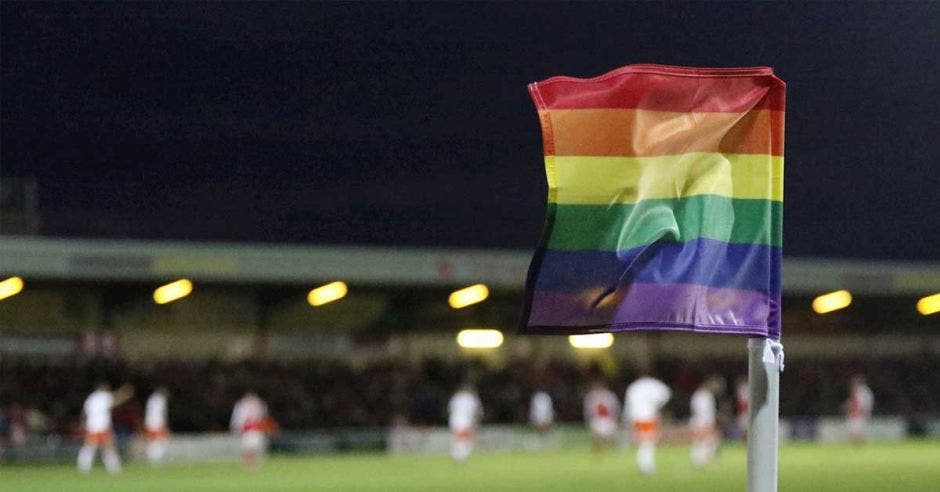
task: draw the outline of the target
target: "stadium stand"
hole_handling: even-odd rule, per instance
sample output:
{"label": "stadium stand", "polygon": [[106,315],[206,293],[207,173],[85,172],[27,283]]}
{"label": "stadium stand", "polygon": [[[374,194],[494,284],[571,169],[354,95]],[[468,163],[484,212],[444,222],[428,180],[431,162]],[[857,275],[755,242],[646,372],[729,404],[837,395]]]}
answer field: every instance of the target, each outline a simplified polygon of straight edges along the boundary
{"label": "stadium stand", "polygon": [[[528,253],[506,252],[85,241],[5,237],[0,238],[0,272],[24,276],[26,288],[0,305],[0,437],[7,446],[19,439],[48,435],[78,440],[81,402],[98,379],[135,385],[136,399],[117,410],[114,427],[126,436],[139,431],[143,402],[152,387],[162,384],[170,387],[170,426],[176,434],[225,431],[233,403],[247,388],[258,390],[270,404],[271,412],[285,431],[383,429],[404,423],[424,428],[443,425],[446,400],[465,375],[477,380],[488,426],[525,423],[528,401],[536,386],[545,386],[553,396],[559,422],[579,422],[584,385],[591,367],[602,367],[616,393],[622,393],[638,365],[651,365],[677,394],[665,410],[667,418],[679,424],[688,414],[688,398],[701,378],[711,373],[725,374],[729,381],[746,371],[744,341],[736,337],[647,334],[621,335],[609,350],[574,350],[563,337],[518,337],[514,333]],[[875,414],[903,419],[910,433],[928,432],[940,412],[940,383],[933,376],[940,367],[940,342],[935,333],[936,319],[916,314],[912,305],[940,276],[935,265],[794,259],[784,264],[786,365],[780,414],[791,421],[793,434],[812,435],[819,416],[838,416],[851,374],[866,374],[876,395]],[[504,345],[496,350],[463,350],[453,340],[461,328],[495,326],[507,333]],[[852,308],[823,317],[808,309],[813,294],[844,287],[857,294]],[[479,281],[491,286],[488,301],[460,311],[446,306],[448,292]],[[192,278],[195,293],[182,301],[159,307],[151,298],[154,287],[174,278]],[[309,288],[337,279],[350,282],[348,297],[316,309],[305,302]],[[724,412],[730,422],[730,398],[726,398]]]}

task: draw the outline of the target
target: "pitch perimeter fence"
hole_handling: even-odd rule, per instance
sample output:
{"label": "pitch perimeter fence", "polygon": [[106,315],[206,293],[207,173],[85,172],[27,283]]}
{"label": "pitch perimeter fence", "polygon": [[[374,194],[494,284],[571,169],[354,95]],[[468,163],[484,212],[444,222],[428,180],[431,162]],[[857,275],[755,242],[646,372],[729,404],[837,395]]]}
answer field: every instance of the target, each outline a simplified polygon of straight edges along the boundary
{"label": "pitch perimeter fence", "polygon": [[[447,428],[401,426],[390,429],[372,428],[368,429],[354,428],[308,431],[283,431],[271,437],[269,450],[272,454],[293,455],[311,455],[353,452],[386,452],[390,454],[444,454],[448,452],[451,436]],[[517,451],[534,451],[552,449],[586,447],[590,446],[590,436],[582,424],[560,424],[542,435],[523,425],[498,425],[484,426],[477,435],[477,449],[481,452],[506,450]],[[240,456],[240,439],[235,435],[219,433],[172,434],[169,443],[166,461],[175,463],[234,460]],[[35,437],[18,446],[7,444],[0,454],[0,464],[66,463],[74,461],[82,441],[73,438],[52,435]],[[786,441],[834,443],[847,441],[849,437],[845,419],[836,417],[781,418],[781,437]],[[940,418],[927,420],[914,429],[909,421],[900,417],[878,417],[871,420],[867,433],[871,441],[898,441],[913,437],[940,439]],[[138,434],[117,439],[123,457],[131,461],[145,461],[146,441]],[[689,436],[686,426],[675,424],[664,425],[662,436],[663,445],[687,444]],[[619,437],[619,445],[625,448],[630,446],[630,433],[624,430]]]}

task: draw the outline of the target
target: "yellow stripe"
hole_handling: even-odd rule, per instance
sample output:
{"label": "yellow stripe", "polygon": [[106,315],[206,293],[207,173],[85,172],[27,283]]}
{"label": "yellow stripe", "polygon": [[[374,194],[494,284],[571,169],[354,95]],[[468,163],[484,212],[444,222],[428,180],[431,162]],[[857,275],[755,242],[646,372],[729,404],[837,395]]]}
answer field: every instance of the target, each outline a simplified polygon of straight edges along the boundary
{"label": "yellow stripe", "polygon": [[688,153],[680,155],[649,157],[545,156],[546,168],[549,179],[549,201],[562,204],[631,204],[646,199],[680,198],[696,195],[715,195],[743,199],[759,199],[783,201],[783,157],[754,154]]}
{"label": "yellow stripe", "polygon": [[545,156],[545,165],[548,189],[548,199],[549,203],[557,203],[557,189],[558,185],[557,174],[555,164],[555,156]]}

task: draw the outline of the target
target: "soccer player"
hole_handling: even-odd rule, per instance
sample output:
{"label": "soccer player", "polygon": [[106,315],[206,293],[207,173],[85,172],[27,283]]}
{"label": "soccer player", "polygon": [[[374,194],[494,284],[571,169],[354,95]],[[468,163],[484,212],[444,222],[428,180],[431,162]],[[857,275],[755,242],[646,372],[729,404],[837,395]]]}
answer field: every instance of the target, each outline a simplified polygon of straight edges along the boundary
{"label": "soccer player", "polygon": [[452,435],[451,455],[456,463],[466,463],[473,449],[476,429],[482,416],[482,405],[475,389],[470,383],[464,383],[451,398],[448,405],[449,419],[449,425]]}
{"label": "soccer player", "polygon": [[147,400],[145,411],[145,427],[147,442],[147,458],[151,465],[158,465],[162,460],[166,453],[168,440],[167,411],[167,390],[163,387],[157,387]]}
{"label": "soccer player", "polygon": [[633,433],[633,438],[637,446],[636,462],[641,473],[648,476],[655,474],[655,445],[658,438],[658,429],[660,417],[660,410],[668,401],[671,397],[671,392],[665,384],[645,373],[641,373],[641,377],[636,380],[628,386],[625,397],[624,422],[632,425]]}
{"label": "soccer player", "polygon": [[530,423],[539,434],[544,434],[552,427],[554,416],[553,403],[549,394],[543,390],[538,390],[533,394],[530,405],[529,414],[529,419]]}
{"label": "soccer player", "polygon": [[260,459],[266,450],[267,440],[266,435],[271,429],[271,422],[268,417],[267,405],[256,393],[249,391],[241,399],[237,401],[233,409],[230,425],[232,431],[241,435],[243,460],[246,467],[253,470],[258,468]]}
{"label": "soccer player", "polygon": [[868,386],[864,377],[860,375],[857,375],[852,378],[851,383],[850,396],[844,405],[845,410],[848,420],[848,425],[851,439],[855,444],[860,445],[864,444],[866,440],[866,431],[868,420],[871,415],[874,401],[873,394]]}
{"label": "soccer player", "polygon": [[112,409],[130,399],[134,393],[132,387],[125,385],[112,394],[108,383],[102,381],[86,399],[83,406],[83,410],[85,425],[85,437],[83,446],[79,450],[77,461],[79,472],[86,473],[90,472],[98,447],[102,448],[102,460],[107,471],[113,475],[121,472],[121,461],[114,444],[114,438],[112,426]]}
{"label": "soccer player", "polygon": [[602,378],[598,377],[592,380],[589,390],[584,399],[584,417],[592,436],[592,450],[597,453],[612,445],[618,429],[617,417],[620,411],[620,405],[619,400],[615,394],[609,390]]}
{"label": "soccer player", "polygon": [[746,442],[747,434],[749,415],[749,393],[748,380],[746,376],[739,376],[736,381],[735,386],[735,404],[737,429],[740,434],[742,440]]}
{"label": "soccer player", "polygon": [[716,412],[717,414],[716,396],[724,390],[725,386],[724,380],[717,376],[711,376],[693,393],[690,405],[691,409],[690,428],[692,435],[691,459],[694,466],[700,468],[707,466],[713,460],[718,447],[720,436],[717,427]]}

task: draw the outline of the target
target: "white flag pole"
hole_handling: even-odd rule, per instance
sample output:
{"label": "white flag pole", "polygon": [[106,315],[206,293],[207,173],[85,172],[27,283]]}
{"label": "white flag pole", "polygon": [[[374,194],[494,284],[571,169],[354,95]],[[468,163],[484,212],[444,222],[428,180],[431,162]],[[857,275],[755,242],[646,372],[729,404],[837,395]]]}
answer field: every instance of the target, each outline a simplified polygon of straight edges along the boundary
{"label": "white flag pole", "polygon": [[778,476],[779,379],[784,363],[783,347],[780,343],[767,338],[749,338],[748,343],[748,362],[749,408],[747,463],[747,492],[777,492]]}

